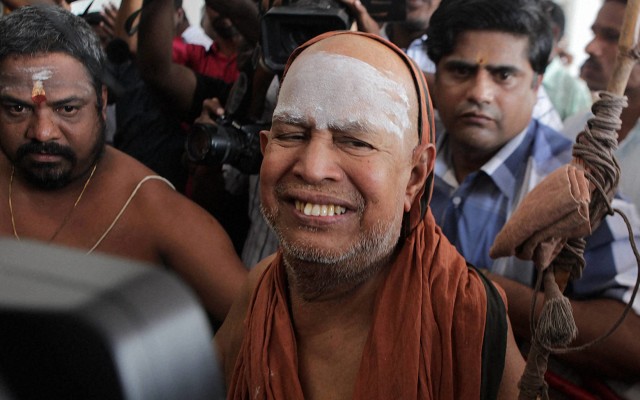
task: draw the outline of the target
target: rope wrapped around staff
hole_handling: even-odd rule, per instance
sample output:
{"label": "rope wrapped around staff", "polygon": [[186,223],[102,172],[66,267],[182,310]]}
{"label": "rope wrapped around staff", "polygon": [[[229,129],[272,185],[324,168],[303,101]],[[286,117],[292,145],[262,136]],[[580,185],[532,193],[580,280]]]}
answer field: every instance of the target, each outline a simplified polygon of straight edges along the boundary
{"label": "rope wrapped around staff", "polygon": [[[550,352],[558,353],[585,349],[605,339],[620,325],[630,309],[640,285],[639,273],[632,296],[620,318],[609,331],[599,338],[582,346],[571,348],[566,347],[578,336],[569,301],[562,293],[570,279],[579,279],[585,266],[584,256],[585,239],[601,222],[606,215],[619,213],[627,225],[631,246],[640,267],[640,256],[633,240],[633,233],[626,215],[612,208],[611,203],[619,181],[620,169],[614,154],[618,146],[617,133],[621,126],[620,116],[623,108],[627,106],[627,99],[623,95],[631,70],[640,57],[636,41],[638,34],[638,14],[640,10],[640,0],[631,0],[627,3],[615,69],[606,91],[600,93],[600,99],[591,107],[595,117],[589,120],[583,132],[579,134],[573,147],[573,162],[552,173],[527,195],[513,215],[497,236],[490,252],[492,258],[511,256],[532,260],[539,272],[530,312],[530,322],[532,337],[526,368],[520,382],[520,399],[548,399],[547,388],[544,377]],[[536,294],[540,289],[544,280],[545,300],[537,325],[535,320]]]}
{"label": "rope wrapped around staff", "polygon": [[[611,203],[619,182],[620,168],[614,154],[618,146],[616,133],[621,127],[620,117],[623,108],[627,106],[627,98],[607,92],[599,92],[600,99],[593,105],[592,110],[594,117],[588,121],[584,131],[579,134],[573,147],[574,164],[583,168],[586,177],[591,185],[596,190],[590,191],[591,197],[589,204],[589,217],[591,232],[596,229],[604,217],[609,214],[613,214]],[[580,279],[585,263],[583,256],[586,240],[582,237],[569,238],[558,255],[551,264],[554,268],[557,283],[563,292],[569,279]]]}

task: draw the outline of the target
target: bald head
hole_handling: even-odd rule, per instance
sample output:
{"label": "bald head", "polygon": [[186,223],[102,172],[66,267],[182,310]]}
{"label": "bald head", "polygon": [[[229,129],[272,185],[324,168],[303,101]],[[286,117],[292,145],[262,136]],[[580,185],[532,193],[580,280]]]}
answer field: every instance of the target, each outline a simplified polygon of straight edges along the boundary
{"label": "bald head", "polygon": [[355,124],[365,131],[380,132],[395,135],[413,147],[418,141],[417,125],[418,105],[417,94],[411,74],[406,64],[392,49],[381,43],[365,36],[349,35],[337,35],[320,41],[305,49],[293,62],[287,71],[283,82],[274,116],[275,120],[299,119],[306,115],[313,115],[315,126],[322,129],[333,129],[352,128]]}

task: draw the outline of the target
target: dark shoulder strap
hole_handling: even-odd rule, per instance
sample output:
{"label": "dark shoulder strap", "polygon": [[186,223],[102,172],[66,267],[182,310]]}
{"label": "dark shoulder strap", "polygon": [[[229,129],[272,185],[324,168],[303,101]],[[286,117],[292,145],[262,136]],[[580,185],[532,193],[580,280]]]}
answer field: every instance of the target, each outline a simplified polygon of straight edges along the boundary
{"label": "dark shoulder strap", "polygon": [[487,309],[482,352],[481,400],[492,400],[497,398],[505,364],[507,329],[507,323],[506,308],[501,296],[491,281],[475,267],[469,264],[469,268],[476,270],[484,285],[487,296]]}

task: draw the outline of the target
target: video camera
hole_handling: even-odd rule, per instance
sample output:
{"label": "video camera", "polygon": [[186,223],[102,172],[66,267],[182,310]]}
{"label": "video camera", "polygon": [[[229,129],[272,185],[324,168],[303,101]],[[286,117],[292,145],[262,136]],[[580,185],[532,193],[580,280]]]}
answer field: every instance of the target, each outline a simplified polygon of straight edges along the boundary
{"label": "video camera", "polygon": [[[262,16],[261,31],[261,41],[264,63],[273,71],[279,73],[283,71],[289,56],[297,47],[314,37],[325,32],[337,30],[348,30],[352,26],[353,20],[343,4],[335,0],[299,0],[297,1],[283,1],[283,5],[271,8]],[[383,0],[363,0],[362,3],[374,19],[379,22],[398,20],[403,20],[405,16],[405,1]]]}
{"label": "video camera", "polygon": [[[225,108],[225,118],[221,118],[216,121],[217,126],[199,124],[195,124],[187,138],[186,148],[188,157],[192,162],[203,164],[230,164],[245,173],[252,174],[258,173],[262,158],[259,141],[259,131],[269,128],[270,123],[259,123],[246,116],[247,104],[265,99],[250,99],[252,94],[251,85],[252,79],[243,73],[232,90]],[[271,7],[261,14],[261,54],[263,65],[280,77],[283,73],[288,57],[296,48],[315,36],[329,31],[350,29],[353,23],[353,19],[343,4],[337,0],[283,0],[281,5]],[[370,15],[378,22],[405,20],[405,0],[362,0]],[[253,62],[249,75],[255,72],[258,63]]]}

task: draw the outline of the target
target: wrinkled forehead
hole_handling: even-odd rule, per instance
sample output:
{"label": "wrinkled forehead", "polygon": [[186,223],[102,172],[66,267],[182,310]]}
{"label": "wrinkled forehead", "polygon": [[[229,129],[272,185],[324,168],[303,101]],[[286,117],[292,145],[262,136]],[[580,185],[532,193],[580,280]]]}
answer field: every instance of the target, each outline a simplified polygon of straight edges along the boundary
{"label": "wrinkled forehead", "polygon": [[340,123],[366,125],[373,130],[388,132],[401,138],[411,129],[410,97],[396,72],[377,68],[366,62],[350,56],[323,51],[311,51],[301,54],[291,65],[283,82],[274,114],[274,119],[302,119],[313,123],[317,129],[325,129]]}

